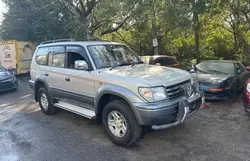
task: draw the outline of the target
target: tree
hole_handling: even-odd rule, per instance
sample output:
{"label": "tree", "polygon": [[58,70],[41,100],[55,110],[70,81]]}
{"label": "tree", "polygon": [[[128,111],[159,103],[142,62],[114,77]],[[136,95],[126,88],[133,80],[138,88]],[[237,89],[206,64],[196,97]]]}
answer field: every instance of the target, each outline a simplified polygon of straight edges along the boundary
{"label": "tree", "polygon": [[137,8],[140,1],[128,0],[73,0],[64,0],[71,8],[75,15],[78,19],[80,23],[79,28],[83,27],[84,28],[85,36],[86,39],[90,39],[94,37],[98,37],[118,31],[121,28],[127,27],[133,24],[132,16],[134,12]]}
{"label": "tree", "polygon": [[50,0],[39,1],[41,0],[3,0],[8,7],[8,12],[4,15],[4,19],[1,26],[0,25],[1,31],[1,37],[4,39],[15,39],[25,41],[41,41],[45,40],[62,38],[66,38],[70,36],[71,28],[69,28],[68,24],[71,20],[72,14],[70,10],[60,1],[54,1],[52,4]]}

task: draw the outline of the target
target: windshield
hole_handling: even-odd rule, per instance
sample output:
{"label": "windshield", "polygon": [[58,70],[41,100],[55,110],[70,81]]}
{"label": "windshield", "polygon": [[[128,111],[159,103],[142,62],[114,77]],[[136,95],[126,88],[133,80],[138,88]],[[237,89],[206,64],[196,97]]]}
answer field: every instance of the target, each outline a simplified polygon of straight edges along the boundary
{"label": "windshield", "polygon": [[123,45],[117,45],[110,44],[106,45],[94,45],[88,46],[88,49],[91,56],[95,64],[98,69],[113,67],[115,66],[128,65],[136,63],[139,61],[140,61],[138,56],[130,49],[127,46]]}
{"label": "windshield", "polygon": [[197,65],[197,70],[201,72],[208,73],[214,73],[231,74],[235,74],[234,64],[233,63],[223,62],[203,62]]}
{"label": "windshield", "polygon": [[6,71],[5,70],[1,65],[0,67],[0,72]]}

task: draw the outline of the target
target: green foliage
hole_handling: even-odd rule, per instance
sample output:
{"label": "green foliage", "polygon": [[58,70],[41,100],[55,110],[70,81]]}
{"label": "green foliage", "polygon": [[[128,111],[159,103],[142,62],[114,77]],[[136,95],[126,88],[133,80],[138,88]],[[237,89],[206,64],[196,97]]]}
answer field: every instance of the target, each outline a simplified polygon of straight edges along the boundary
{"label": "green foliage", "polygon": [[[248,0],[146,0],[81,0],[60,0],[55,3],[51,0],[46,0],[42,1],[38,0],[4,0],[9,9],[4,18],[0,32],[2,38],[32,41],[42,41],[42,40],[63,38],[88,39],[89,36],[94,37],[99,37],[103,39],[122,42],[127,44],[140,55],[153,55],[152,39],[157,37],[159,44],[159,54],[175,55],[184,67],[189,66],[194,59],[200,60],[213,59],[231,59],[241,61],[249,65],[250,51],[250,5]],[[155,24],[152,26],[152,20],[155,16]],[[83,2],[81,7],[80,2]]]}
{"label": "green foliage", "polygon": [[2,23],[0,32],[3,39],[13,39],[25,41],[39,41],[58,38],[62,38],[69,37],[72,27],[68,26],[72,16],[68,8],[60,1],[53,3],[49,0],[39,1],[41,0],[4,0],[4,1],[8,7],[8,12],[4,15],[4,19]]}

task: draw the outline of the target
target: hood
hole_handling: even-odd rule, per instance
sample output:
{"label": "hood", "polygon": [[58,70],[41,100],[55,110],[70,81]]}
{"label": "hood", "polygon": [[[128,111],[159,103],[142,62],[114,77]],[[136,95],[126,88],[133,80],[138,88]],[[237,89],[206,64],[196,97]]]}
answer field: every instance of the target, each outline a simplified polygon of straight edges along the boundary
{"label": "hood", "polygon": [[13,74],[11,72],[7,71],[1,71],[0,74],[0,81],[8,79],[13,77]]}
{"label": "hood", "polygon": [[195,78],[196,78],[198,82],[203,83],[212,83],[212,81],[217,79],[221,80],[225,80],[233,75],[221,74],[207,74],[199,73],[197,74],[196,74]]}
{"label": "hood", "polygon": [[190,79],[191,77],[189,73],[185,71],[179,69],[166,67],[162,66],[158,66],[145,64],[140,64],[133,66],[134,67],[128,66],[118,67],[110,71],[109,69],[102,69],[102,71],[108,74],[112,75],[116,75],[122,77],[127,77],[136,79],[141,80],[150,85],[151,86],[169,86],[186,81]]}

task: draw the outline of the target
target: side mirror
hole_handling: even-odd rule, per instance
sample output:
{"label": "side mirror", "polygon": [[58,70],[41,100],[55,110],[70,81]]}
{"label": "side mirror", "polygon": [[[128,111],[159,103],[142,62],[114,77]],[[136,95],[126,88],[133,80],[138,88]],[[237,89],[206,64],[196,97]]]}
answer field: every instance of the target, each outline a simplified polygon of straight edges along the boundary
{"label": "side mirror", "polygon": [[236,68],[236,70],[237,74],[241,74],[242,72],[241,68]]}
{"label": "side mirror", "polygon": [[79,70],[83,70],[87,71],[89,68],[89,67],[86,61],[84,60],[79,60],[75,61],[75,69]]}
{"label": "side mirror", "polygon": [[197,69],[196,65],[192,65],[190,72],[191,73],[196,73]]}

